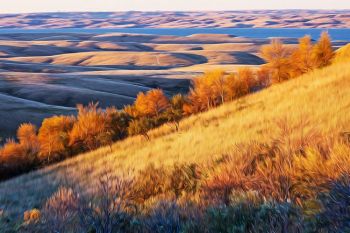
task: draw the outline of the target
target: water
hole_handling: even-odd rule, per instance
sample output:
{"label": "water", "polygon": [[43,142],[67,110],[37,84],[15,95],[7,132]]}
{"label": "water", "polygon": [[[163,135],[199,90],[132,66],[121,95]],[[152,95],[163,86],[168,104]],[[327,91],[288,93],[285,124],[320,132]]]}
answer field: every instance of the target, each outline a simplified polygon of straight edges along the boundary
{"label": "water", "polygon": [[322,31],[328,31],[334,41],[335,40],[350,41],[350,28],[342,29],[323,29],[313,28],[307,29],[285,28],[134,28],[112,29],[96,29],[74,28],[69,28],[65,29],[0,29],[0,34],[15,33],[97,33],[95,34],[116,32],[127,33],[139,33],[144,34],[165,35],[186,36],[194,34],[227,34],[244,37],[253,38],[287,37],[290,38],[299,38],[305,35],[310,35],[314,39],[318,39]]}

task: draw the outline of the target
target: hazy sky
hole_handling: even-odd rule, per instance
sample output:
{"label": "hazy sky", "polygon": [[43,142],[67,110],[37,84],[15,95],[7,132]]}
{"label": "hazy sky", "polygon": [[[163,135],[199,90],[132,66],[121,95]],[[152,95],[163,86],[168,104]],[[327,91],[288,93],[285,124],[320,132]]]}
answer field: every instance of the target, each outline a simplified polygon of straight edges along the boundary
{"label": "hazy sky", "polygon": [[34,12],[79,11],[117,11],[138,10],[142,11],[155,10],[229,10],[252,9],[350,9],[350,0],[0,0],[0,13]]}

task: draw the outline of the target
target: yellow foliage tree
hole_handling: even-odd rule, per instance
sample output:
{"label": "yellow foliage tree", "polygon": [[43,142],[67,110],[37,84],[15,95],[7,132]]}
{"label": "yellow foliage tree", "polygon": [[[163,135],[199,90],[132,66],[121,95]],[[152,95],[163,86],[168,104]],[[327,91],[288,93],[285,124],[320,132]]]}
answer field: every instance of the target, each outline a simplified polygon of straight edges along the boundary
{"label": "yellow foliage tree", "polygon": [[70,153],[68,148],[69,142],[69,134],[73,127],[75,120],[75,118],[71,116],[53,116],[55,117],[48,118],[43,121],[42,125],[39,130],[38,136],[40,144],[40,159],[49,161],[60,159],[69,155]]}
{"label": "yellow foliage tree", "polygon": [[327,32],[323,32],[320,38],[314,47],[313,51],[312,52],[313,59],[316,67],[322,67],[326,66],[330,64],[334,56],[334,52],[329,34]]}
{"label": "yellow foliage tree", "polygon": [[291,58],[293,67],[293,72],[292,76],[295,77],[308,72],[314,69],[315,67],[315,63],[313,59],[313,45],[310,36],[306,36],[300,39],[299,38],[299,43],[298,47],[293,53]]}

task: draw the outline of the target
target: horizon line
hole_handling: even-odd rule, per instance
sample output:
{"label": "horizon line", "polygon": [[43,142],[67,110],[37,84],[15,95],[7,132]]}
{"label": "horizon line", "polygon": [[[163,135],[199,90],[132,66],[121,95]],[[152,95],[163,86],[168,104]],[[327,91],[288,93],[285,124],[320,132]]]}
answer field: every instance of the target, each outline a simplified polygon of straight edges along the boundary
{"label": "horizon line", "polygon": [[267,9],[245,9],[223,10],[129,10],[107,11],[68,11],[64,10],[54,11],[39,11],[17,12],[0,12],[0,15],[8,14],[28,14],[61,13],[117,13],[138,12],[153,13],[160,12],[158,13],[167,12],[243,12],[264,11],[325,11],[323,12],[332,11],[334,12],[339,11],[350,11],[350,8],[339,9],[333,8],[335,9],[325,9],[319,8],[321,9],[313,8],[289,8],[271,9],[265,8]]}

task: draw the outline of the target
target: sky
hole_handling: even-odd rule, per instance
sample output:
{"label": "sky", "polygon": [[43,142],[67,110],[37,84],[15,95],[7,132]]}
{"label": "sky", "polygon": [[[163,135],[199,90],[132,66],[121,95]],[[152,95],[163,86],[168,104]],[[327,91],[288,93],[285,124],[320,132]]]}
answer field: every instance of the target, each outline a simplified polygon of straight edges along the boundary
{"label": "sky", "polygon": [[71,11],[127,11],[131,10],[146,11],[156,11],[160,10],[165,11],[180,10],[189,10],[193,11],[200,10],[236,10],[259,9],[350,9],[350,0],[0,0],[0,13],[13,13],[36,12],[48,12]]}

